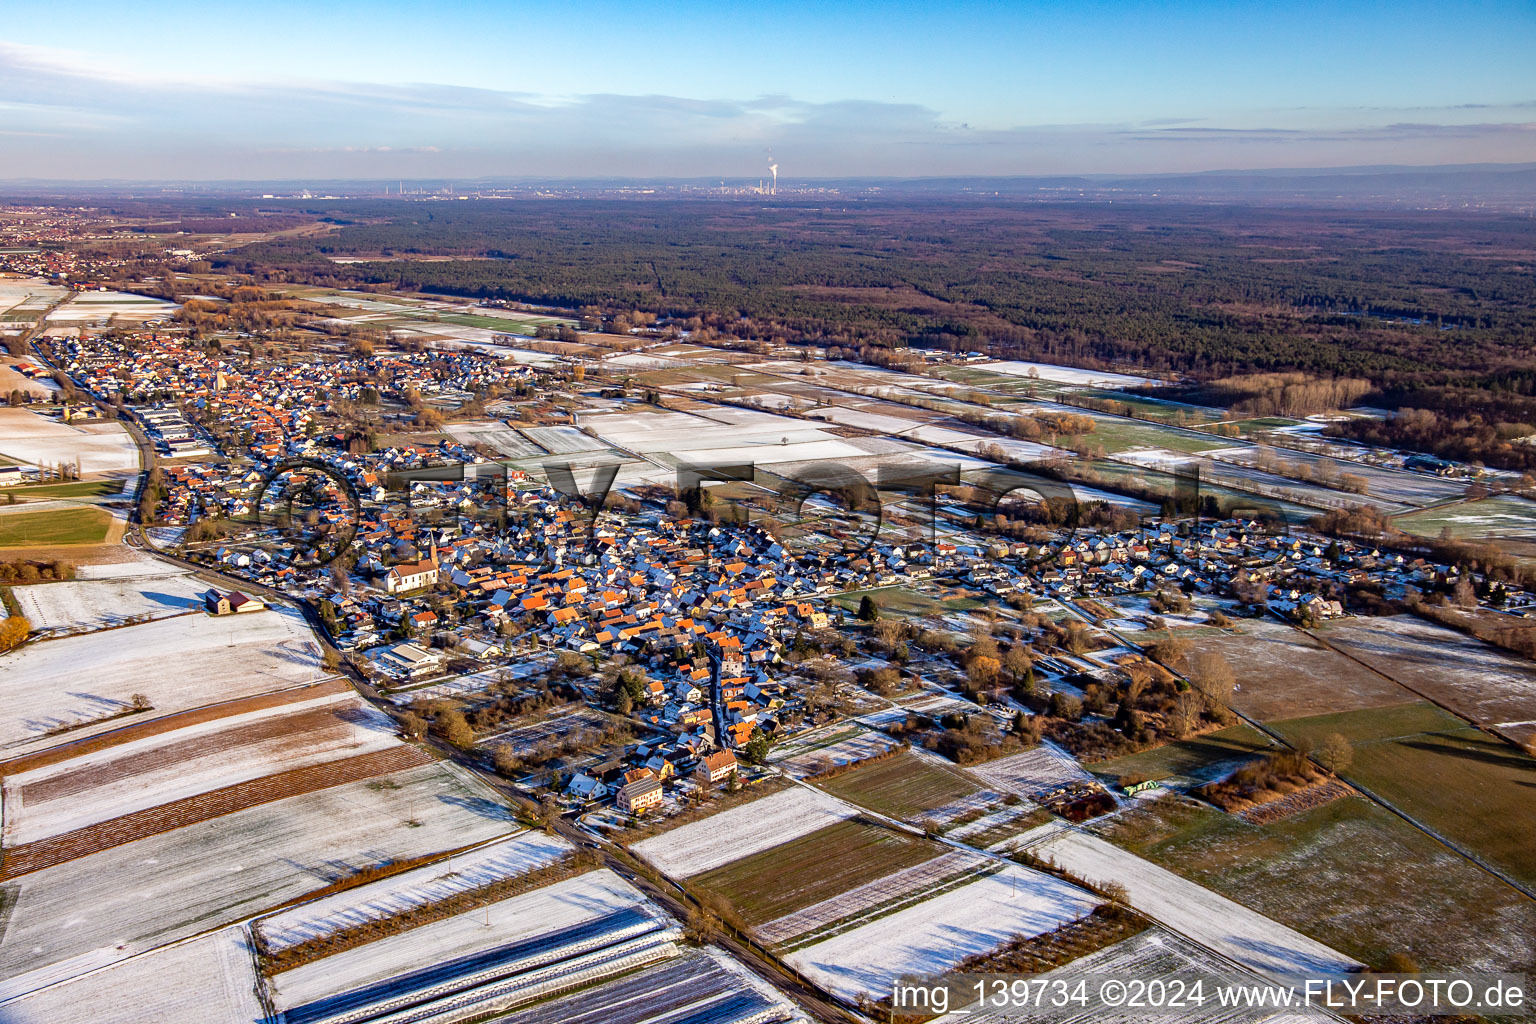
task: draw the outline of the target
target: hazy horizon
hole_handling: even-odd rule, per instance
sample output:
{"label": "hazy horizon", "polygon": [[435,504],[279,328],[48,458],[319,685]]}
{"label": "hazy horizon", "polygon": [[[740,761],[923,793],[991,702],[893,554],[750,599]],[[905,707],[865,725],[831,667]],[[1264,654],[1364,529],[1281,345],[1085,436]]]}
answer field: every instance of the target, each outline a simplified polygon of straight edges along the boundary
{"label": "hazy horizon", "polygon": [[40,8],[8,12],[1,49],[0,180],[354,180],[400,178],[753,178],[777,161],[782,181],[842,177],[1048,176],[1459,163],[1536,161],[1536,6],[1504,0],[1451,11],[1432,4],[1287,4],[1216,8],[1194,2],[1049,5],[786,4],[725,10],[690,2],[658,7],[603,2],[558,7],[465,2],[427,14],[399,3],[302,6],[164,3],[149,9],[84,0],[66,21]]}

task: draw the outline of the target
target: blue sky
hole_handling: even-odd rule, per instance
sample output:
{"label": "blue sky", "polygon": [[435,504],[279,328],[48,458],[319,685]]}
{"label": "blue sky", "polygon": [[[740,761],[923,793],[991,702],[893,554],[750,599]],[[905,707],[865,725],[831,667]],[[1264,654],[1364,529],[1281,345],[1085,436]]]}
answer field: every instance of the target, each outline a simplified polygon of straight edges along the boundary
{"label": "blue sky", "polygon": [[286,3],[161,2],[139,5],[85,1],[67,7],[16,6],[0,21],[0,177],[235,177],[593,175],[756,177],[772,151],[785,176],[1157,172],[1225,168],[1536,160],[1536,2],[1248,3],[760,3]]}

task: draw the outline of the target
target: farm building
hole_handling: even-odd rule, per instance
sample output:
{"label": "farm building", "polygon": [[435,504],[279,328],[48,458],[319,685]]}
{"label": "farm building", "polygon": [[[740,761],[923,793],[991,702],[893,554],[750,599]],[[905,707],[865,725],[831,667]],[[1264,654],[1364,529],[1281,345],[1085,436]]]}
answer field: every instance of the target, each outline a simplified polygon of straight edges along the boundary
{"label": "farm building", "polygon": [[203,594],[205,607],[209,614],[218,616],[259,611],[263,610],[267,607],[262,600],[244,594],[238,591],[222,593],[213,588]]}

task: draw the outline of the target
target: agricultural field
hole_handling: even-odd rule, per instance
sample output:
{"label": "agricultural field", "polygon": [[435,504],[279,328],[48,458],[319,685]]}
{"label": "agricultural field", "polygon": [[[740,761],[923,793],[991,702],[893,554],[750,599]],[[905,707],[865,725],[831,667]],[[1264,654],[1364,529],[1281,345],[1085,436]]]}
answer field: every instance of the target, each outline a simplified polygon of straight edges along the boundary
{"label": "agricultural field", "polygon": [[781,947],[781,951],[820,940],[901,907],[925,899],[939,891],[1001,869],[999,863],[969,851],[951,850],[910,866],[899,869],[754,927],[753,932],[761,942]]}
{"label": "agricultural field", "polygon": [[885,760],[861,767],[818,783],[821,788],[843,799],[891,817],[912,820],[930,811],[978,792],[979,788],[960,772],[909,753],[902,753]]}
{"label": "agricultural field", "polygon": [[1088,765],[1089,770],[1110,785],[1126,778],[1141,778],[1181,787],[1199,785],[1224,776],[1242,764],[1273,748],[1272,741],[1251,726],[1240,724],[1151,749]]}
{"label": "agricultural field", "polygon": [[818,791],[797,785],[684,825],[634,844],[631,850],[672,878],[687,878],[780,845],[857,815],[857,809]]}
{"label": "agricultural field", "polygon": [[4,775],[4,841],[7,849],[37,843],[141,811],[274,774],[400,747],[393,722],[354,696],[339,693],[222,718],[88,752],[71,759]]}
{"label": "agricultural field", "polygon": [[497,1018],[501,1024],[657,1024],[674,1019],[679,1005],[713,1024],[771,1024],[805,1020],[800,1011],[777,991],[729,957],[710,947],[687,951],[674,958],[623,977],[588,988]]}
{"label": "agricultural field", "polygon": [[1270,974],[1332,973],[1354,970],[1359,963],[1319,942],[1095,836],[1078,831],[1053,829],[1043,841],[1029,848],[1031,853],[1095,884],[1118,883],[1126,888],[1131,907],[1253,970]]}
{"label": "agricultural field", "polygon": [[161,618],[182,614],[203,607],[199,595],[209,588],[193,576],[179,571],[168,571],[162,576],[138,576],[114,580],[82,580],[13,586],[12,594],[35,630],[61,634],[92,631],[125,624],[140,617]]}
{"label": "agricultural field", "polygon": [[0,511],[0,548],[42,548],[103,543],[113,528],[113,517],[105,511],[89,507],[65,507],[41,511]]}
{"label": "agricultural field", "polygon": [[[274,1001],[291,1024],[321,1020],[343,1009],[373,1005],[387,1006],[395,999],[439,994],[436,987],[454,985],[467,989],[495,980],[509,1002],[528,1001],[546,993],[537,986],[550,969],[578,972],[630,948],[648,951],[648,962],[670,955],[668,932],[675,934],[676,922],[618,876],[605,869],[598,869],[422,926],[390,935],[278,973],[269,982]],[[613,961],[601,973],[619,973],[628,965]]]}
{"label": "agricultural field", "polygon": [[[1251,984],[1257,979],[1251,974],[1234,969],[1228,962],[1171,931],[1155,926],[1040,976],[1051,981],[1074,985],[1081,979],[1093,984],[1104,977],[1150,979],[1179,977],[1188,981],[1203,980],[1207,994],[1219,983]],[[1303,1024],[1310,1021],[1332,1021],[1337,1019],[1320,1009],[1263,1010],[1223,1008],[1212,999],[1203,1005],[1181,1008],[1176,1019],[1182,1024]],[[1051,1012],[1052,1024],[1135,1024],[1167,1017],[1148,1017],[1134,1010],[1115,1011],[1097,1007],[1075,1011],[1069,1008]],[[1002,1024],[1020,1019],[1016,1014],[976,1005],[962,1012],[968,1024]]]}
{"label": "agricultural field", "polygon": [[1119,388],[1140,386],[1159,383],[1155,379],[1133,375],[1085,369],[1063,365],[1024,361],[1006,360],[975,364],[974,368],[993,373],[1009,376],[1076,385]]}
{"label": "agricultural field", "polygon": [[1392,522],[1402,530],[1424,537],[1439,537],[1447,530],[1453,538],[1460,540],[1487,540],[1493,538],[1514,538],[1527,541],[1536,539],[1536,501],[1512,495],[1501,495],[1425,510],[1397,517]]}
{"label": "agricultural field", "polygon": [[[184,615],[113,630],[34,643],[0,657],[8,695],[0,720],[0,750],[10,756],[84,736],[104,728],[129,724],[127,719],[111,717],[131,711],[134,694],[146,695],[152,709],[132,714],[132,723],[213,703],[303,684],[329,675],[321,668],[319,647],[298,611],[271,607],[263,612],[230,616]],[[166,671],[168,663],[177,666],[174,674]]]}
{"label": "agricultural field", "polygon": [[1381,964],[1391,953],[1407,953],[1426,969],[1529,970],[1536,943],[1536,904],[1390,812],[1361,797],[1349,797],[1261,826],[1191,801],[1168,797],[1144,802],[1095,828],[1118,845],[1369,964]]}
{"label": "agricultural field", "polygon": [[277,951],[348,928],[383,919],[450,898],[454,895],[547,866],[573,849],[566,840],[540,832],[526,831],[452,857],[283,911],[257,921],[254,925],[268,950]]}
{"label": "agricultural field", "polygon": [[1335,732],[1349,739],[1354,748],[1353,763],[1339,774],[1526,885],[1536,885],[1536,850],[1532,830],[1536,825],[1536,760],[1504,741],[1474,728],[1434,706],[1421,703],[1394,709],[1362,711],[1275,722],[1270,725],[1289,739],[1307,739],[1315,743]]}
{"label": "agricultural field", "polygon": [[1536,664],[1467,635],[1408,615],[1334,620],[1317,628],[1315,635],[1425,698],[1434,701],[1479,724],[1497,730],[1520,742],[1536,741]]}
{"label": "agricultural field", "polygon": [[863,726],[856,722],[835,722],[796,735],[776,745],[770,755],[771,762],[782,770],[801,778],[834,767],[881,754],[896,747],[896,741],[883,733]]}
{"label": "agricultural field", "polygon": [[1464,482],[1429,474],[1383,468],[1287,448],[1280,449],[1255,446],[1223,453],[1223,458],[1249,465],[1257,463],[1267,454],[1271,454],[1279,463],[1305,466],[1324,479],[1336,479],[1346,474],[1361,478],[1368,483],[1368,493],[1373,502],[1387,502],[1416,507],[1459,498],[1467,488]]}
{"label": "agricultural field", "polygon": [[266,1018],[256,993],[257,979],[245,929],[231,926],[186,942],[167,946],[45,988],[19,994],[13,990],[26,988],[25,978],[0,983],[0,1019],[10,1024],[96,1024],[104,1019],[103,1007],[110,1007],[110,1020],[125,1024],[256,1024]]}
{"label": "agricultural field", "polygon": [[132,496],[132,479],[103,479],[62,483],[41,483],[17,485],[6,489],[5,494],[14,494],[18,499],[27,501],[50,498],[76,498],[115,497],[126,493]]}
{"label": "agricultural field", "polygon": [[[123,845],[15,878],[3,884],[11,909],[7,928],[0,940],[0,975],[20,991],[49,978],[69,976],[247,917],[340,881],[361,869],[483,843],[515,829],[509,812],[492,800],[461,770],[438,762],[396,773],[383,780],[359,782],[268,803]],[[23,983],[16,977],[37,970],[46,971]]]}
{"label": "agricultural field", "polygon": [[792,952],[785,961],[828,991],[849,1000],[865,992],[877,997],[889,993],[892,980],[902,974],[943,972],[970,955],[991,951],[1017,935],[1038,935],[1090,913],[1100,900],[1091,894],[1049,874],[1010,863],[996,873],[990,874]]}
{"label": "agricultural field", "polygon": [[764,923],[838,895],[896,870],[929,861],[943,853],[943,847],[907,832],[853,818],[839,822],[730,861],[722,866],[690,876],[690,886],[724,897],[750,926]]}
{"label": "agricultural field", "polygon": [[0,459],[36,465],[78,464],[82,475],[117,473],[119,477],[139,469],[139,450],[132,437],[120,423],[107,421],[67,424],[21,408],[0,408]]}
{"label": "agricultural field", "polygon": [[1304,631],[1271,619],[1234,619],[1236,634],[1211,632],[1189,633],[1195,650],[1219,653],[1231,664],[1238,686],[1232,701],[1235,710],[1261,721],[1400,704],[1414,700],[1414,695],[1357,662],[1325,646]]}
{"label": "agricultural field", "polygon": [[478,421],[474,422],[452,423],[444,428],[456,439],[467,444],[482,444],[488,446],[506,458],[531,458],[545,455],[544,449],[528,440],[522,433],[501,421]]}
{"label": "agricultural field", "polygon": [[89,291],[76,293],[72,298],[48,315],[47,322],[58,324],[84,324],[113,320],[117,322],[142,322],[167,318],[178,308],[175,304],[151,297],[126,293]]}
{"label": "agricultural field", "polygon": [[52,304],[69,296],[70,290],[53,284],[42,278],[28,278],[20,279],[0,279],[0,320],[32,321]]}
{"label": "agricultural field", "polygon": [[1018,754],[971,766],[965,770],[994,789],[1026,798],[1032,798],[1062,787],[1079,783],[1097,784],[1095,779],[1072,758],[1049,743],[1043,742],[1035,747]]}
{"label": "agricultural field", "polygon": [[710,407],[697,413],[660,412],[596,414],[582,417],[582,424],[618,448],[634,451],[667,468],[689,463],[712,465],[755,463],[761,465],[864,457],[866,453],[814,423],[751,410],[726,407]]}

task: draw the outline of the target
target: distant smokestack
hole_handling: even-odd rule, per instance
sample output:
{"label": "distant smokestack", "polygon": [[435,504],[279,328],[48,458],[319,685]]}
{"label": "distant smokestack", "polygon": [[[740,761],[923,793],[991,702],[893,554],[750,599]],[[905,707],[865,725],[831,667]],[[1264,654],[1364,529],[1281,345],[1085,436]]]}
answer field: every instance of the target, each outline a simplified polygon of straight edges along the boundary
{"label": "distant smokestack", "polygon": [[770,163],[769,167],[772,177],[772,185],[770,189],[770,194],[776,194],[776,186],[778,165],[776,162]]}

